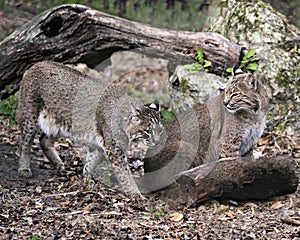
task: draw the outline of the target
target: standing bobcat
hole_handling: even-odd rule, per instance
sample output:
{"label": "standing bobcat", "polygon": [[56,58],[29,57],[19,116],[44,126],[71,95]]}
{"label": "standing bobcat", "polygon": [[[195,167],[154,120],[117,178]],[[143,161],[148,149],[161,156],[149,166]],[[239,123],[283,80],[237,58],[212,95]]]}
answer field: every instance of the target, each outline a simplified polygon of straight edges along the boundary
{"label": "standing bobcat", "polygon": [[215,161],[220,158],[229,157],[240,156],[252,158],[252,149],[262,134],[265,125],[267,114],[268,100],[266,92],[262,84],[251,74],[237,74],[231,79],[224,92],[205,104],[196,106],[184,112],[166,126],[167,140],[161,151],[155,154],[155,149],[149,149],[150,157],[146,157],[144,164],[145,176],[140,184],[144,185],[148,185],[148,190],[155,190],[167,186],[175,177],[180,172],[207,162]]}
{"label": "standing bobcat", "polygon": [[[116,149],[118,153],[125,155],[123,165],[116,176],[127,169],[126,163],[126,157],[143,158],[148,148],[152,147],[160,141],[160,136],[164,129],[160,121],[157,103],[149,106],[144,106],[136,99],[127,95],[119,85],[93,79],[75,70],[58,63],[49,61],[43,61],[32,66],[24,75],[20,87],[18,111],[18,121],[21,132],[21,153],[19,161],[19,175],[27,178],[32,176],[30,165],[30,150],[36,132],[41,128],[40,144],[43,152],[58,171],[64,171],[64,165],[53,146],[54,139],[58,137],[72,137],[79,140],[83,140],[87,143],[88,151],[85,169],[90,175],[96,174],[95,169],[103,160],[107,158],[107,154]],[[126,179],[132,183],[132,179]]]}

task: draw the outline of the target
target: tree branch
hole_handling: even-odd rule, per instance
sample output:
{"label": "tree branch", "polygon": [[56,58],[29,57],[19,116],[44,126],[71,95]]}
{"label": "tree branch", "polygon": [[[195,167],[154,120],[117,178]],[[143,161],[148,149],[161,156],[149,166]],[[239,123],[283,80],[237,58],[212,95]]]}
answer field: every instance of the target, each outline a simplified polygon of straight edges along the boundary
{"label": "tree branch", "polygon": [[177,31],[155,28],[145,24],[131,21],[103,13],[81,5],[71,5],[62,5],[51,9],[41,14],[6,38],[0,44],[0,90],[4,89],[5,85],[12,84],[16,89],[24,71],[36,62],[44,60],[53,60],[66,63],[73,63],[82,62],[93,68],[108,58],[116,51],[143,48],[150,48],[144,52],[145,54],[172,60],[175,64],[192,62],[198,48],[202,48],[206,59],[212,62],[211,69],[217,73],[222,73],[225,68],[238,64],[242,47],[231,42],[219,34],[210,32],[199,32]]}

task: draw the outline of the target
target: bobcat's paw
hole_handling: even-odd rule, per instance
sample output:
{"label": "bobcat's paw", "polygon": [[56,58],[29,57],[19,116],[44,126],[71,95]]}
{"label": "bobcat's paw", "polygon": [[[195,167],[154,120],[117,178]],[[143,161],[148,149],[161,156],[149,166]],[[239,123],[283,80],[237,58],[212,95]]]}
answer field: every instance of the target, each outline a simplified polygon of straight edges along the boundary
{"label": "bobcat's paw", "polygon": [[19,176],[24,178],[28,178],[32,177],[32,173],[30,168],[22,167],[21,166],[18,170],[18,172]]}
{"label": "bobcat's paw", "polygon": [[64,174],[66,172],[64,164],[58,164],[56,167],[57,172],[60,174]]}

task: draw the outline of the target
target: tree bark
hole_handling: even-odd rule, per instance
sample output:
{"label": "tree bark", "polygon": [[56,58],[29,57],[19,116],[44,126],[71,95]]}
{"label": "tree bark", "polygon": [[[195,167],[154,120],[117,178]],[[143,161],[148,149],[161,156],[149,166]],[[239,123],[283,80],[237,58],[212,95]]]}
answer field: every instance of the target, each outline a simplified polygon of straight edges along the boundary
{"label": "tree bark", "polygon": [[177,31],[156,28],[140,23],[130,21],[103,13],[81,5],[62,5],[51,9],[41,14],[6,38],[0,44],[0,90],[4,89],[5,85],[12,84],[16,89],[24,71],[30,67],[34,63],[44,60],[53,60],[66,63],[73,63],[82,62],[93,68],[108,58],[116,51],[142,48],[142,53],[156,57],[164,58],[173,61],[173,65],[192,62],[198,48],[202,48],[206,59],[212,62],[211,70],[217,73],[223,73],[226,68],[238,64],[240,58],[242,47],[229,41],[219,34],[211,32],[199,32]]}
{"label": "tree bark", "polygon": [[238,201],[251,200],[266,200],[272,197],[292,193],[297,189],[299,179],[299,175],[296,162],[288,156],[279,156],[272,158],[261,158],[257,160],[249,160],[245,158],[239,157],[225,159],[202,165],[180,173],[178,178],[175,183],[168,188],[162,191],[162,196],[169,204],[177,206],[186,204],[191,205],[210,199],[215,198],[224,200],[229,199]]}

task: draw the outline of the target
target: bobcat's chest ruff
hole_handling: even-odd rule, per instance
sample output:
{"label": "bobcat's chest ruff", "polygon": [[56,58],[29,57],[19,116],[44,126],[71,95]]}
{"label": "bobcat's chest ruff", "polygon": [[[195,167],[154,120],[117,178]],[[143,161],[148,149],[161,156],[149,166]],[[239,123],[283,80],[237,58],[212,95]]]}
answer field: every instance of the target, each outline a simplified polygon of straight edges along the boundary
{"label": "bobcat's chest ruff", "polygon": [[252,147],[256,144],[263,132],[265,126],[265,122],[262,122],[262,123],[254,125],[252,125],[245,129],[245,133],[243,139],[243,140],[241,143],[239,152],[240,152],[239,156],[244,156],[248,151],[252,149]]}

